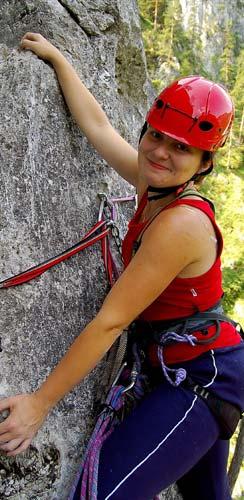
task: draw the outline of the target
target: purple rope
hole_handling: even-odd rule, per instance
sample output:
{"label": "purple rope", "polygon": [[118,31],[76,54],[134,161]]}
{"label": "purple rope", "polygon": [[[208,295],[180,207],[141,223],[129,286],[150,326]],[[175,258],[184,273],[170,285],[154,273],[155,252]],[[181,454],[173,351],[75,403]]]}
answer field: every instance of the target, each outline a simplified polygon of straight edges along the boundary
{"label": "purple rope", "polygon": [[[74,483],[71,490],[68,500],[72,500],[77,492],[79,495],[80,500],[97,500],[97,489],[98,477],[99,461],[101,449],[104,442],[113,431],[115,427],[119,422],[115,412],[120,410],[124,404],[125,388],[123,385],[114,385],[110,390],[105,403],[105,407],[99,416],[93,432],[88,444],[85,454],[80,466]],[[145,376],[136,374],[140,373],[141,365],[140,357],[138,353],[136,345],[132,347],[135,358],[136,370],[135,372],[136,378],[133,388],[133,392],[136,399],[140,399],[144,395],[143,382]],[[78,487],[80,491],[76,491]]]}
{"label": "purple rope", "polygon": [[[163,334],[160,340],[160,345],[157,350],[159,361],[160,361],[163,373],[166,379],[172,386],[177,387],[185,380],[187,376],[187,372],[184,368],[180,368],[176,369],[170,368],[165,364],[163,354],[163,346],[164,346],[173,342],[186,343],[190,343],[190,345],[194,346],[197,339],[194,335],[181,334],[181,335],[174,332],[168,332]],[[174,375],[174,381],[171,377],[170,374]]]}
{"label": "purple rope", "polygon": [[73,500],[76,491],[81,478],[80,495],[80,500],[97,500],[97,494],[98,470],[100,453],[103,443],[113,431],[114,427],[118,424],[118,420],[114,415],[114,411],[119,411],[124,403],[123,391],[125,387],[120,385],[112,387],[106,399],[105,407],[99,416],[93,432],[88,444],[85,454],[80,466],[74,483],[71,490],[68,500]]}
{"label": "purple rope", "polygon": [[130,201],[134,201],[135,199],[135,195],[129,195],[131,196],[121,197],[112,197],[111,200],[113,202],[119,202]]}
{"label": "purple rope", "polygon": [[196,341],[197,340],[195,336],[190,334],[191,335],[183,334],[177,334],[176,332],[170,331],[162,335],[161,339],[160,340],[160,345],[166,345],[173,342],[183,342],[181,343],[187,342],[194,346]]}

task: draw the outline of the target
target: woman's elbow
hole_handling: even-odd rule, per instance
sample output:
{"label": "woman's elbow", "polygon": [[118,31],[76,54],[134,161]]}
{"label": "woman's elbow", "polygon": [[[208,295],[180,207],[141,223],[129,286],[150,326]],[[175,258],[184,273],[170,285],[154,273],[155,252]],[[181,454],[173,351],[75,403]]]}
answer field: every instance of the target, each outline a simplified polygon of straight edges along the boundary
{"label": "woman's elbow", "polygon": [[97,331],[101,332],[104,335],[106,335],[115,341],[121,334],[123,331],[128,325],[128,323],[124,321],[122,317],[118,317],[111,313],[112,314],[104,314],[101,310],[93,321],[94,325],[95,326]]}

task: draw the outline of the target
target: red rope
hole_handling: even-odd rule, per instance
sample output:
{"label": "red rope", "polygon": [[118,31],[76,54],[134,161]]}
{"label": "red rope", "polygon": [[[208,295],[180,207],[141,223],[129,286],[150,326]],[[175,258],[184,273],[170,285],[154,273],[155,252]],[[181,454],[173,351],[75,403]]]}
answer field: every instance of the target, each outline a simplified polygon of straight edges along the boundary
{"label": "red rope", "polygon": [[104,211],[105,203],[107,203],[110,210],[110,216],[113,222],[116,216],[116,211],[114,206],[114,202],[122,201],[126,201],[134,199],[134,196],[119,198],[114,198],[109,202],[105,194],[103,195],[99,212],[99,220],[85,235],[79,242],[56,256],[51,258],[16,275],[6,279],[0,282],[0,289],[7,288],[23,284],[39,276],[52,267],[69,258],[88,247],[101,240],[101,247],[104,264],[108,279],[111,287],[119,276],[119,274],[111,252],[108,235],[110,231],[108,220],[104,220]]}
{"label": "red rope", "polygon": [[[94,225],[92,229],[88,231],[84,237],[76,244],[55,257],[53,257],[48,260],[30,268],[25,271],[18,274],[0,282],[0,288],[8,288],[14,286],[20,285],[29,281],[39,276],[43,273],[50,268],[71,257],[81,251],[97,242],[106,238],[110,230],[106,225],[106,221],[100,221]],[[99,231],[101,232],[99,234],[95,234]],[[102,231],[100,231],[104,227],[105,227]]]}

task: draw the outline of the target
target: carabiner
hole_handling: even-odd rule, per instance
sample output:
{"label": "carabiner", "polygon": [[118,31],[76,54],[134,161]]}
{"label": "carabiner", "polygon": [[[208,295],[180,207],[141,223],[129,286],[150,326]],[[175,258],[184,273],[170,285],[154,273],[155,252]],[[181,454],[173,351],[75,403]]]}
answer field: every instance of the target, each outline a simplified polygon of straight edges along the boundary
{"label": "carabiner", "polygon": [[113,203],[108,197],[105,193],[98,193],[98,197],[99,197],[101,201],[99,211],[98,220],[99,222],[102,218],[102,217],[105,207],[109,207],[108,208],[110,212],[110,216],[112,220],[116,220],[117,216],[117,213],[115,207]]}
{"label": "carabiner", "polygon": [[113,382],[111,387],[114,387],[118,381],[124,368],[127,366],[127,362],[125,361],[121,366]]}
{"label": "carabiner", "polygon": [[98,217],[98,221],[99,223],[102,219],[104,209],[105,205],[107,202],[107,198],[106,194],[102,193],[98,193],[98,197],[100,198],[100,204]]}
{"label": "carabiner", "polygon": [[133,365],[133,367],[131,373],[131,383],[126,387],[122,390],[122,394],[124,394],[134,387],[135,384],[137,379],[138,373],[137,367],[135,362]]}

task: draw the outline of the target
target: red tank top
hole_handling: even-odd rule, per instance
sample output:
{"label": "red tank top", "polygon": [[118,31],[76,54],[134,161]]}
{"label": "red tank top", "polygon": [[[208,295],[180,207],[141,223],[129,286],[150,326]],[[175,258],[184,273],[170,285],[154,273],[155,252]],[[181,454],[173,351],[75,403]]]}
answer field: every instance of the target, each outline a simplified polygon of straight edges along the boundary
{"label": "red tank top", "polygon": [[[211,307],[220,300],[223,294],[222,283],[221,262],[220,258],[223,247],[223,241],[221,233],[215,221],[214,213],[208,202],[203,200],[189,199],[175,199],[161,211],[181,205],[188,205],[199,209],[209,217],[213,225],[218,243],[218,251],[216,259],[211,268],[205,273],[199,276],[191,278],[182,278],[176,277],[154,302],[141,313],[139,319],[148,321],[173,319],[189,316],[198,311],[204,311]],[[210,344],[205,345],[191,346],[187,344],[173,344],[164,348],[165,360],[169,363],[173,363],[191,359],[208,350],[214,348],[234,345],[240,342],[241,338],[232,325],[228,323],[221,323],[221,335]],[[142,198],[134,217],[130,222],[128,227],[128,231],[124,239],[122,249],[123,258],[125,267],[127,267],[132,257],[134,243],[138,238],[148,221],[140,222],[140,217],[147,201],[147,193],[145,193]],[[211,337],[215,331],[216,326],[211,326],[209,330],[208,336]],[[153,353],[156,347],[152,346],[151,356],[156,359]],[[200,340],[202,335],[197,336]]]}

